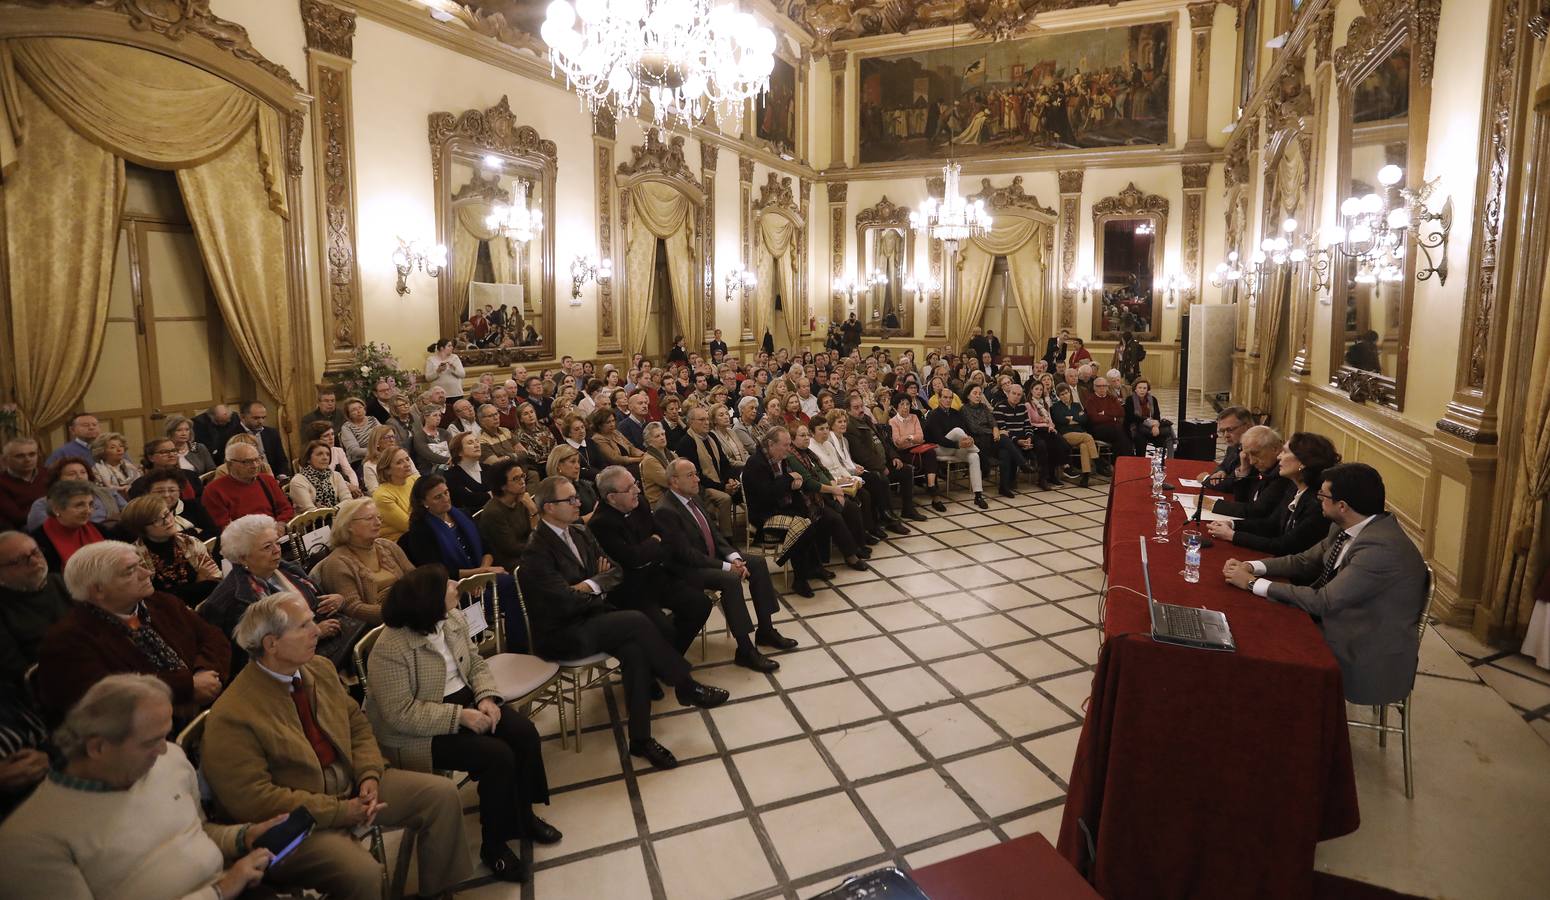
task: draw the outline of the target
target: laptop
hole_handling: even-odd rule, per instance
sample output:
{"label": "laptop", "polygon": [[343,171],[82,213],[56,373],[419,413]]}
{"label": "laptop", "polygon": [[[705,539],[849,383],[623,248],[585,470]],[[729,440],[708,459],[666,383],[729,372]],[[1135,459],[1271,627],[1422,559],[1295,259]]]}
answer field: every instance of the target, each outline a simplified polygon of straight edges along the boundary
{"label": "laptop", "polygon": [[1142,565],[1151,622],[1151,636],[1154,641],[1212,650],[1235,651],[1235,644],[1225,615],[1221,612],[1200,608],[1161,603],[1155,600],[1150,582],[1147,541],[1144,535],[1139,537]]}

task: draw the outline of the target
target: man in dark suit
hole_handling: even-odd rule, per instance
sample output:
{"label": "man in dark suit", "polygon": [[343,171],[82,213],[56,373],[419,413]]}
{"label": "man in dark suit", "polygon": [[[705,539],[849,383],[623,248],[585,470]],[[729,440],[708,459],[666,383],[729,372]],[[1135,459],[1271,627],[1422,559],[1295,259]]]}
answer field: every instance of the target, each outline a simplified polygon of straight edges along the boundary
{"label": "man in dark suit", "polygon": [[899,517],[923,522],[928,518],[917,511],[913,501],[913,492],[915,471],[913,465],[900,457],[892,442],[891,431],[887,423],[874,423],[867,410],[865,399],[858,393],[848,400],[848,419],[845,437],[851,458],[870,473],[884,479],[891,479],[898,485],[900,494],[900,511],[896,516],[891,509],[891,503],[878,502],[873,505],[886,519],[885,528],[899,534],[910,533]]}
{"label": "man in dark suit", "polygon": [[1253,426],[1245,431],[1240,442],[1242,461],[1239,469],[1246,469],[1248,473],[1236,479],[1231,488],[1233,496],[1232,500],[1206,498],[1207,508],[1213,512],[1241,519],[1254,519],[1265,518],[1287,503],[1295,489],[1290,480],[1279,474],[1279,456],[1285,443],[1278,433],[1266,426]]}
{"label": "man in dark suit", "polygon": [[[780,606],[764,559],[757,557],[743,557],[719,534],[709,527],[709,521],[697,498],[700,489],[698,471],[688,460],[681,458],[668,463],[668,488],[655,508],[656,517],[675,558],[673,573],[695,588],[717,590],[729,629],[737,643],[734,661],[741,666],[766,673],[779,669],[779,664],[762,653],[757,646],[789,651],[797,646],[797,641],[779,634],[771,619]],[[747,597],[751,594],[757,619],[757,629],[749,617]]]}
{"label": "man in dark suit", "polygon": [[[783,427],[774,427],[767,432],[745,466],[743,482],[749,524],[761,531],[772,516],[787,516],[808,519],[809,511],[801,491],[802,477],[790,470],[786,461],[793,445],[789,431]],[[808,583],[811,578],[833,578],[835,573],[822,567],[818,548],[827,544],[825,526],[818,520],[813,520],[795,543],[776,561],[778,565],[790,560],[793,568],[792,590],[805,598],[815,594]]]}
{"label": "man in dark suit", "polygon": [[724,356],[728,351],[728,345],[722,338],[722,334],[721,329],[715,329],[713,337],[708,346],[708,351],[712,359],[715,359],[718,351]]}
{"label": "man in dark suit", "polygon": [[254,400],[242,403],[239,423],[228,432],[222,446],[234,435],[245,433],[254,437],[259,443],[266,462],[277,479],[287,478],[293,473],[278,430],[267,427],[268,408],[262,402]]}
{"label": "man in dark suit", "polygon": [[701,501],[722,535],[730,535],[732,531],[732,506],[735,498],[741,497],[741,485],[737,478],[739,474],[726,456],[717,439],[711,432],[711,422],[708,408],[701,406],[688,410],[686,431],[673,448],[679,457],[692,463],[698,471]]}
{"label": "man in dark suit", "polygon": [[214,459],[219,464],[224,460],[224,445],[235,423],[235,417],[229,407],[220,403],[213,405],[203,412],[193,417],[194,439],[209,449]]}
{"label": "man in dark suit", "polygon": [[[681,656],[689,650],[708,617],[713,604],[703,591],[677,580],[669,573],[668,564],[673,561],[674,552],[657,525],[650,508],[640,502],[641,491],[632,474],[622,466],[611,466],[599,474],[597,484],[600,500],[588,527],[605,553],[623,572],[623,583],[612,593],[614,605],[639,611],[648,616]],[[664,610],[672,612],[670,621]]]}
{"label": "man in dark suit", "polygon": [[1222,459],[1215,470],[1200,473],[1195,480],[1208,481],[1213,487],[1229,491],[1239,476],[1238,471],[1242,465],[1240,442],[1244,432],[1254,424],[1252,415],[1245,407],[1233,406],[1222,410],[1217,419],[1217,432],[1219,437],[1228,443]]}
{"label": "man in dark suit", "polygon": [[996,336],[993,330],[987,330],[985,337],[985,349],[981,354],[982,358],[984,353],[989,353],[993,360],[1002,358],[1002,342],[1000,338]]}
{"label": "man in dark suit", "polygon": [[563,476],[552,476],[541,481],[533,494],[541,516],[524,553],[517,577],[527,604],[535,651],[543,657],[556,660],[578,658],[603,651],[620,660],[626,695],[630,754],[643,757],[657,768],[668,769],[678,765],[672,753],[650,736],[650,710],[655,678],[672,685],[681,705],[712,708],[726,701],[727,691],[695,682],[686,660],[669,645],[648,617],[638,611],[618,609],[607,601],[607,591],[618,586],[620,578],[587,530],[575,526],[580,509],[575,486]]}
{"label": "man in dark suit", "polygon": [[1058,364],[1066,359],[1067,351],[1066,344],[1069,338],[1069,333],[1068,329],[1062,329],[1057,336],[1049,338],[1042,358],[1046,362],[1048,371],[1054,372]]}
{"label": "man in dark suit", "polygon": [[[1392,515],[1384,511],[1385,491],[1380,473],[1363,463],[1337,464],[1324,472],[1318,495],[1324,516],[1333,523],[1325,540],[1301,554],[1245,563],[1231,558],[1223,567],[1227,581],[1263,597],[1299,607],[1319,619],[1325,637],[1341,668],[1346,700],[1358,705],[1379,705],[1403,700],[1413,686],[1418,661],[1420,616],[1424,616],[1429,574],[1423,557]],[[1288,577],[1292,583],[1273,583],[1265,577]]]}
{"label": "man in dark suit", "polygon": [[989,343],[982,329],[976,326],[973,331],[973,335],[967,343],[967,350],[972,353],[974,364],[977,365],[979,360],[984,353],[989,352]]}

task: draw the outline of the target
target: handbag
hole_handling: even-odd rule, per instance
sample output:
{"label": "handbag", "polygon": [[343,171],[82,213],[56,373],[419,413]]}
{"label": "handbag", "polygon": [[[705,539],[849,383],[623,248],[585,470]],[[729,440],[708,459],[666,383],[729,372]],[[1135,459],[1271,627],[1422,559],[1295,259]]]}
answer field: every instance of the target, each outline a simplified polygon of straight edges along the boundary
{"label": "handbag", "polygon": [[924,442],[907,449],[909,453],[918,455],[936,450],[938,445],[930,442]]}

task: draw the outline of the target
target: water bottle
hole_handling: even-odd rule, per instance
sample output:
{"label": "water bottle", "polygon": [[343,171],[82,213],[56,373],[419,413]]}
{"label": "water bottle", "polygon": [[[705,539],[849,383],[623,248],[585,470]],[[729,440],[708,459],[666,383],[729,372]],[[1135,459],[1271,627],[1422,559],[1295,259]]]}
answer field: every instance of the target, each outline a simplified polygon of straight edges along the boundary
{"label": "water bottle", "polygon": [[1155,514],[1155,522],[1154,543],[1169,543],[1168,532],[1171,505],[1167,499],[1156,501],[1154,508]]}
{"label": "water bottle", "polygon": [[1187,583],[1198,583],[1200,575],[1201,551],[1201,544],[1200,535],[1195,532],[1187,532],[1184,536],[1185,554],[1185,567],[1182,575]]}

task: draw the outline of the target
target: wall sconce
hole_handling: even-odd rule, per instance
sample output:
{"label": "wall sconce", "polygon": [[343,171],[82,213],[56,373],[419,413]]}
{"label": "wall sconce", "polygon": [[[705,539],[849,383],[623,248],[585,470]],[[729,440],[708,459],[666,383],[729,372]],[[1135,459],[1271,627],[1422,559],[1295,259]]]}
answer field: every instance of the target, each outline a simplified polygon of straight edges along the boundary
{"label": "wall sconce", "polygon": [[399,237],[399,246],[391,255],[397,272],[396,291],[401,296],[411,293],[406,279],[417,268],[434,278],[438,278],[443,271],[447,261],[447,251],[445,246],[439,244],[428,247],[417,240],[406,240]]}
{"label": "wall sconce", "polygon": [[724,281],[725,297],[726,302],[733,302],[735,293],[739,298],[745,298],[748,291],[754,288],[757,282],[755,273],[744,268],[739,264],[727,273]]}
{"label": "wall sconce", "polygon": [[612,270],[612,259],[604,259],[600,261],[594,256],[585,257],[578,255],[573,260],[570,267],[573,284],[570,305],[581,306],[581,287],[589,281],[595,281],[600,284],[611,280]]}
{"label": "wall sconce", "polygon": [[1077,294],[1083,303],[1089,302],[1094,291],[1101,290],[1102,285],[1100,280],[1093,275],[1082,274],[1073,278],[1068,287],[1072,291]]}
{"label": "wall sconce", "polygon": [[848,307],[854,308],[857,296],[864,288],[853,279],[843,279],[834,283],[833,291],[846,299]]}
{"label": "wall sconce", "polygon": [[1169,272],[1154,282],[1154,288],[1164,296],[1166,308],[1175,308],[1180,295],[1188,296],[1190,292],[1190,282],[1183,276],[1176,272]]}
{"label": "wall sconce", "polygon": [[[1453,210],[1451,196],[1445,199],[1440,210],[1433,212],[1428,204],[1440,178],[1434,178],[1415,192],[1398,186],[1404,178],[1404,170],[1392,163],[1379,170],[1377,177],[1385,192],[1348,197],[1341,203],[1340,212],[1346,224],[1327,227],[1322,236],[1324,246],[1321,251],[1356,261],[1355,282],[1365,284],[1401,281],[1403,274],[1407,236],[1412,234],[1417,247],[1425,257],[1425,265],[1417,264],[1416,280],[1425,281],[1436,275],[1440,284],[1445,284],[1448,271],[1447,253]],[[1398,202],[1390,201],[1389,193],[1398,194]]]}

